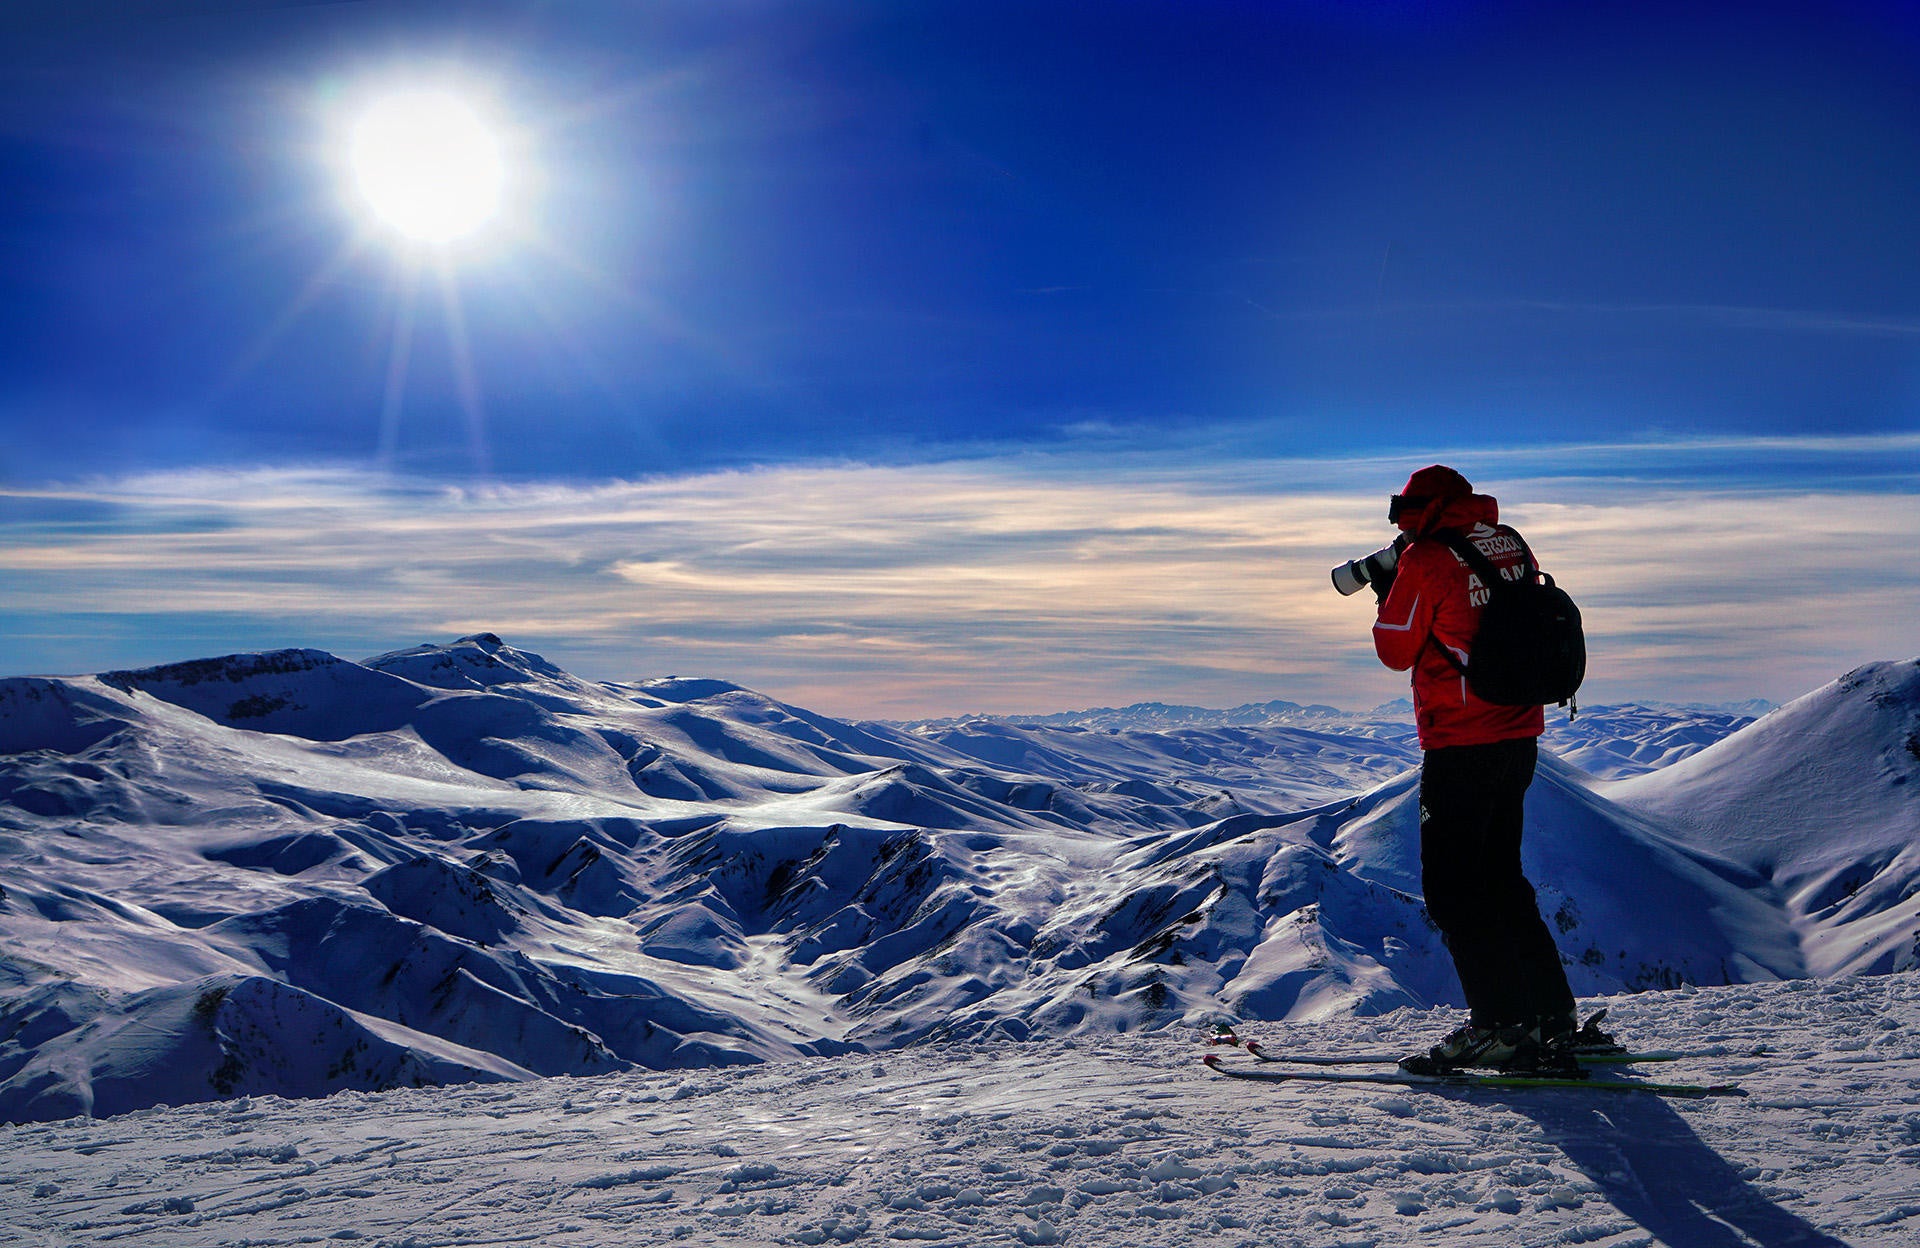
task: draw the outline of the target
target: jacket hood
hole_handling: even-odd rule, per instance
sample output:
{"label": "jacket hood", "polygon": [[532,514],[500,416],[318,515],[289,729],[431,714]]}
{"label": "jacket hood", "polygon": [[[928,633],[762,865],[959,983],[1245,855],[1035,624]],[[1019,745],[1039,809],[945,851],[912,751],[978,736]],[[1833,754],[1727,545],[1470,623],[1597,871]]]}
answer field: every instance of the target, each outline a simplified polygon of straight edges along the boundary
{"label": "jacket hood", "polygon": [[1468,529],[1480,522],[1490,526],[1498,524],[1498,501],[1492,496],[1478,493],[1443,501],[1423,532],[1430,532],[1441,528]]}
{"label": "jacket hood", "polygon": [[1457,471],[1444,465],[1432,465],[1413,472],[1400,492],[1404,496],[1447,499],[1471,494],[1473,490],[1469,481]]}
{"label": "jacket hood", "polygon": [[1470,482],[1456,470],[1443,465],[1431,465],[1413,473],[1401,491],[1402,495],[1415,498],[1424,497],[1433,500],[1424,507],[1403,513],[1398,520],[1398,528],[1419,537],[1440,528],[1465,529],[1482,522],[1491,525],[1498,523],[1497,502],[1492,496],[1474,493]]}

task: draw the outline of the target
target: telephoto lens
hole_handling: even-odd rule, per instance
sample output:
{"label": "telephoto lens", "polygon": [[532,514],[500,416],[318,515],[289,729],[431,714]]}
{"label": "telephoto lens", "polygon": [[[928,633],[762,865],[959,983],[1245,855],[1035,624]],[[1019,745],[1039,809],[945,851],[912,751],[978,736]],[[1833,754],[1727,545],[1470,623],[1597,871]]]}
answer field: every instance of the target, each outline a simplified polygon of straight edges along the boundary
{"label": "telephoto lens", "polygon": [[1396,542],[1360,558],[1334,568],[1331,573],[1333,585],[1341,595],[1350,596],[1369,584],[1391,576],[1396,566],[1400,553],[1400,545],[1396,538]]}

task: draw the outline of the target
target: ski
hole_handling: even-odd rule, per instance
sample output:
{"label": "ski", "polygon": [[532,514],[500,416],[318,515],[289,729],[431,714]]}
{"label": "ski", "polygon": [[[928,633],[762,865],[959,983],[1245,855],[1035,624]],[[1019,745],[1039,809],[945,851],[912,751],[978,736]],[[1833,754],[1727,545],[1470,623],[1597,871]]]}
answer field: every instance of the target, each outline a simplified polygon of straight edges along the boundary
{"label": "ski", "polygon": [[[1217,1036],[1213,1043],[1241,1047],[1260,1061],[1268,1063],[1326,1067],[1357,1065],[1396,1065],[1404,1054],[1374,1053],[1326,1054],[1276,1054],[1268,1051],[1257,1041]],[[1677,1051],[1623,1051],[1575,1054],[1582,1066],[1601,1066],[1676,1062],[1695,1055]]]}
{"label": "ski", "polygon": [[[1263,1062],[1315,1066],[1377,1065],[1397,1065],[1403,1055],[1386,1053],[1315,1054],[1271,1053],[1254,1040],[1243,1040],[1227,1024],[1219,1024],[1211,1043],[1241,1047]],[[1582,1066],[1618,1065],[1674,1062],[1690,1057],[1707,1055],[1665,1050],[1634,1052],[1616,1044],[1609,1043],[1601,1047],[1576,1049],[1575,1057]],[[1579,1034],[1594,1034],[1606,1016],[1607,1010],[1601,1010],[1588,1019]]]}
{"label": "ski", "polygon": [[1202,1059],[1209,1069],[1228,1077],[1269,1082],[1314,1082],[1402,1086],[1419,1088],[1580,1089],[1609,1092],[1637,1092],[1677,1098],[1745,1097],[1746,1091],[1733,1084],[1704,1085],[1512,1074],[1495,1071],[1420,1075],[1404,1072],[1339,1071],[1318,1069],[1277,1070],[1264,1067],[1231,1066],[1221,1060],[1220,1055],[1208,1053]]}

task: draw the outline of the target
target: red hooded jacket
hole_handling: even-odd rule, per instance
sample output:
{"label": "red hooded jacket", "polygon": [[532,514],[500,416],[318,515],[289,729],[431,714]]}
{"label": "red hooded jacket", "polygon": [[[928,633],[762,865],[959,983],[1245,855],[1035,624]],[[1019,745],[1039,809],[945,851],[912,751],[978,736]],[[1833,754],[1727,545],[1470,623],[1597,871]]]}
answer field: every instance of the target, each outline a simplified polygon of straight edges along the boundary
{"label": "red hooded jacket", "polygon": [[1523,546],[1498,529],[1498,507],[1494,497],[1473,493],[1463,477],[1449,469],[1429,468],[1416,473],[1403,493],[1411,497],[1431,497],[1431,503],[1400,516],[1398,526],[1414,538],[1402,553],[1389,594],[1380,605],[1372,636],[1379,659],[1392,670],[1412,670],[1412,689],[1419,740],[1426,750],[1540,736],[1545,726],[1544,708],[1501,706],[1485,702],[1471,692],[1463,675],[1437,648],[1444,646],[1466,663],[1486,593],[1478,577],[1455,552],[1439,541],[1421,539],[1440,528],[1460,529],[1500,569],[1520,564],[1525,557]]}

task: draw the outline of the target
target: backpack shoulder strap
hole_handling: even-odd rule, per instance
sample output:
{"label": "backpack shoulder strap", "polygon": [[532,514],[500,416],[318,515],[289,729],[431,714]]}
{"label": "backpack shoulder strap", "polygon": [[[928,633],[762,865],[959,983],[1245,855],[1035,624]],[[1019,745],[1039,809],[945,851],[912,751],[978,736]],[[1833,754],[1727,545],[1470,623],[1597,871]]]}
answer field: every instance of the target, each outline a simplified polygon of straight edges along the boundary
{"label": "backpack shoulder strap", "polygon": [[1430,633],[1427,645],[1436,650],[1461,676],[1466,676],[1469,670],[1468,665],[1460,660],[1447,645],[1434,640]]}
{"label": "backpack shoulder strap", "polygon": [[[1488,582],[1490,577],[1497,578],[1490,562],[1472,544],[1461,531],[1453,529],[1439,529],[1425,535],[1429,539],[1437,541],[1455,551],[1481,578],[1483,582]],[[1468,672],[1468,665],[1460,660],[1447,645],[1438,642],[1430,633],[1427,642],[1458,672],[1464,677]]]}
{"label": "backpack shoulder strap", "polygon": [[[1478,576],[1490,595],[1511,584],[1495,566],[1459,529],[1440,529],[1426,535],[1453,550]],[[1523,565],[1530,576],[1536,568],[1530,549],[1517,532],[1502,524],[1497,530],[1511,535],[1520,545],[1523,552]],[[1468,673],[1468,664],[1461,662],[1445,644],[1435,646],[1445,659],[1463,676]]]}

